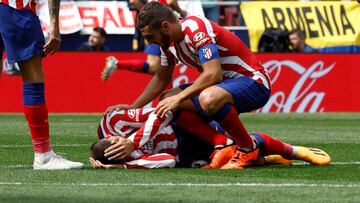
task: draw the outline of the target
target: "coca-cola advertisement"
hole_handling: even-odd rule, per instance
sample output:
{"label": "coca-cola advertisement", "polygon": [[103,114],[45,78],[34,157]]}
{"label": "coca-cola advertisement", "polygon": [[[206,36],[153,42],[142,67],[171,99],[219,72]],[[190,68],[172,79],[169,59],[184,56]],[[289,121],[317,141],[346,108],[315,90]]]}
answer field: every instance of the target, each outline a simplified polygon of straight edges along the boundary
{"label": "coca-cola advertisement", "polygon": [[[271,76],[272,90],[271,98],[265,106],[257,111],[261,113],[274,112],[360,112],[360,88],[356,82],[360,73],[360,54],[257,54],[260,60]],[[120,59],[134,59],[145,60],[147,55],[140,53],[80,53],[62,52],[50,57],[46,57],[44,61],[46,80],[46,98],[48,106],[50,112],[81,112],[85,113],[102,112],[110,105],[121,103],[131,103],[139,96],[151,79],[151,75],[123,70],[118,70],[105,82],[101,81],[100,75],[104,66],[105,58],[110,55],[114,55]],[[0,105],[0,112],[22,112],[21,97],[22,82],[20,76],[13,76],[3,73],[0,79],[0,90],[1,94]],[[194,69],[180,64],[175,69],[173,81],[173,87],[192,81],[200,74]],[[156,105],[156,101],[148,105]]]}
{"label": "coca-cola advertisement", "polygon": [[267,104],[257,112],[360,112],[360,95],[359,97],[360,88],[356,83],[360,70],[358,66],[359,62],[359,55],[355,54],[259,54],[258,56],[261,60],[264,67],[268,69],[271,77],[272,87],[272,92],[271,97]]}

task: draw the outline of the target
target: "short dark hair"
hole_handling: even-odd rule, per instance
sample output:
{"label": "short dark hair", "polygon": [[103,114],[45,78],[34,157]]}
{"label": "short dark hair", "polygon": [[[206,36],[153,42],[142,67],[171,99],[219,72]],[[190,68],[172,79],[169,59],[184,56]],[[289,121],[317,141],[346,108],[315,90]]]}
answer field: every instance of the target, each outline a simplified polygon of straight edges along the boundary
{"label": "short dark hair", "polygon": [[94,26],[93,31],[100,33],[100,34],[102,37],[106,37],[107,35],[107,34],[104,28],[99,27],[95,27]]}
{"label": "short dark hair", "polygon": [[304,32],[300,30],[295,29],[297,30],[292,30],[289,34],[289,35],[296,34],[302,39],[305,39],[306,37]]}
{"label": "short dark hair", "polygon": [[162,22],[167,21],[171,22],[175,22],[176,18],[171,9],[158,2],[153,1],[146,4],[145,5],[140,11],[137,17],[137,27],[138,29],[142,29],[147,26],[148,26],[153,29],[159,29],[161,26]]}
{"label": "short dark hair", "polygon": [[107,139],[101,139],[96,141],[92,144],[92,145],[90,149],[90,157],[101,162],[103,164],[116,164],[120,163],[119,161],[109,160],[108,159],[108,158],[104,156],[105,154],[105,150],[111,146],[111,141]]}

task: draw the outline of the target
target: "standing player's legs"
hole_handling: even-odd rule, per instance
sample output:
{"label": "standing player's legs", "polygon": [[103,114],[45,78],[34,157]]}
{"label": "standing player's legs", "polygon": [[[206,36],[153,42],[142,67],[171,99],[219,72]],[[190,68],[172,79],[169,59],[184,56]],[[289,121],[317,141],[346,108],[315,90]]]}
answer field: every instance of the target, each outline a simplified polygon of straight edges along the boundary
{"label": "standing player's legs", "polygon": [[44,39],[39,20],[30,10],[16,10],[0,3],[0,33],[3,40],[9,63],[13,63],[18,62],[19,64],[23,81],[23,96],[24,112],[31,134],[35,153],[34,164],[34,169],[41,169],[50,170],[63,169],[82,168],[84,164],[66,160],[56,155],[52,150],[49,139],[49,133],[48,114],[45,101],[44,88],[44,76],[41,63],[41,55],[44,44]]}

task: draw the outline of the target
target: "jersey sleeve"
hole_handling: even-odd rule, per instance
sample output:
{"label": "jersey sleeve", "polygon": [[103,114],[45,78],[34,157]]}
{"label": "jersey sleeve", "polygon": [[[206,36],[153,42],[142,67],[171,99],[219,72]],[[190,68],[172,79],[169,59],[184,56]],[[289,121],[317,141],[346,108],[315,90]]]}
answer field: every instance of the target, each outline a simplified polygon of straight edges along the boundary
{"label": "jersey sleeve", "polygon": [[159,118],[156,113],[152,112],[145,123],[140,129],[135,132],[130,136],[127,138],[129,139],[134,143],[135,147],[136,148],[140,148],[146,144],[149,140],[155,136],[163,129],[168,125],[171,120],[173,116],[171,112],[167,112],[165,115],[165,118]]}
{"label": "jersey sleeve", "polygon": [[117,110],[106,114],[101,121],[99,126],[98,133],[99,137],[107,137],[107,135],[127,137],[131,135],[135,131],[143,126],[147,120],[149,116],[154,110],[154,108],[137,108],[139,109]]}
{"label": "jersey sleeve", "polygon": [[167,168],[171,168],[175,167],[176,162],[176,158],[173,156],[169,154],[163,153],[160,153],[156,154],[145,154],[142,156],[136,159],[125,162],[124,164],[127,169],[150,169]]}
{"label": "jersey sleeve", "polygon": [[188,37],[192,47],[196,50],[199,56],[201,64],[202,64],[213,59],[219,58],[218,50],[216,44],[216,38],[211,22],[205,18],[196,17],[192,16],[184,20],[182,24],[185,36]]}

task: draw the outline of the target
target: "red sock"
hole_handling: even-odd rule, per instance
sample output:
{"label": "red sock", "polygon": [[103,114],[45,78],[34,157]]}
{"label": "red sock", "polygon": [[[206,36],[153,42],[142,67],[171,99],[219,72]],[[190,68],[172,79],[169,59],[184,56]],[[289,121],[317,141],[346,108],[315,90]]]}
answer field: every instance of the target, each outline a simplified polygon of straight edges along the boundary
{"label": "red sock", "polygon": [[252,139],[239,118],[238,119],[238,114],[234,107],[228,104],[227,104],[214,115],[216,119],[219,123],[230,136],[235,141],[239,148],[246,149],[252,149],[254,148]]}
{"label": "red sock", "polygon": [[28,126],[29,126],[33,144],[34,150],[37,153],[44,153],[50,151],[52,148],[50,144],[49,135],[48,113],[47,109],[46,104],[40,104],[42,105],[30,106],[24,106],[24,113],[26,118],[28,122]]}
{"label": "red sock", "polygon": [[292,157],[293,149],[291,145],[282,141],[265,134],[257,133],[256,133],[264,139],[265,144],[264,148],[262,152],[265,155],[272,155],[277,154],[287,159],[291,159]]}
{"label": "red sock", "polygon": [[149,68],[149,64],[144,60],[119,60],[117,64],[119,70],[120,69],[124,69],[133,71],[138,72],[142,72],[147,73]]}
{"label": "red sock", "polygon": [[215,147],[222,147],[226,146],[227,142],[227,138],[226,136],[219,133],[207,123],[203,121],[199,115],[195,113],[188,111],[182,111],[179,117],[176,121],[176,124],[187,131],[187,132],[191,133]]}

